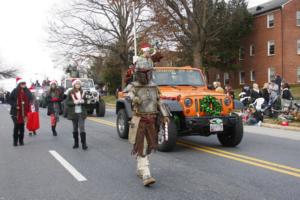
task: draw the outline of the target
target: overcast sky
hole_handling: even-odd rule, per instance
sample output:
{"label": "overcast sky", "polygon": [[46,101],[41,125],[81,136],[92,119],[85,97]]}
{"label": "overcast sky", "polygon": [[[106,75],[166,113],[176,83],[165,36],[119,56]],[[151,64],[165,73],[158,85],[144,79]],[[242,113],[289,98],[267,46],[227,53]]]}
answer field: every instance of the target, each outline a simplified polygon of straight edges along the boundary
{"label": "overcast sky", "polygon": [[[53,70],[54,63],[53,63],[50,50],[46,46],[45,41],[47,38],[45,31],[52,8],[60,6],[64,3],[70,0],[0,0],[0,60],[9,66],[10,65],[17,66],[20,71],[19,75],[30,81],[38,78],[41,79],[47,75],[50,79],[54,78],[58,79],[61,75],[57,70]],[[270,0],[249,0],[249,7],[255,6],[268,1]],[[13,81],[7,82],[0,81],[0,87],[4,85],[9,85],[9,89],[14,86]]]}

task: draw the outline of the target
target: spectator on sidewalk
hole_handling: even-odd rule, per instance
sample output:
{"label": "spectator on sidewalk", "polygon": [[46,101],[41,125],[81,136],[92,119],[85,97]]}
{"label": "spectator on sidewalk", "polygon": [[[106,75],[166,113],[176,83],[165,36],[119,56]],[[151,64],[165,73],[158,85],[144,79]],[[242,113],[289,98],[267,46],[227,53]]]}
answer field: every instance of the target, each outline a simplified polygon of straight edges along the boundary
{"label": "spectator on sidewalk", "polygon": [[283,86],[282,95],[282,99],[291,100],[293,100],[293,98],[292,94],[290,90],[290,87],[288,83],[284,83]]}
{"label": "spectator on sidewalk", "polygon": [[264,85],[262,91],[262,96],[264,99],[265,100],[265,104],[269,105],[268,104],[270,99],[270,95],[269,91],[268,87],[269,89],[269,84],[268,83],[264,83]]}
{"label": "spectator on sidewalk", "polygon": [[256,101],[255,100],[262,97],[262,94],[259,88],[259,85],[256,83],[254,83],[250,93],[251,101],[252,103]]}
{"label": "spectator on sidewalk", "polygon": [[276,75],[275,82],[278,86],[278,92],[277,90],[279,96],[281,93],[281,89],[282,79],[280,75]]}
{"label": "spectator on sidewalk", "polygon": [[256,108],[252,105],[250,105],[248,111],[250,115],[246,123],[248,125],[255,125],[259,124],[263,122],[263,113],[260,111],[256,110]]}
{"label": "spectator on sidewalk", "polygon": [[230,85],[228,83],[225,87],[225,94],[226,94],[232,98],[233,99],[235,99],[234,91]]}
{"label": "spectator on sidewalk", "polygon": [[216,92],[223,93],[224,95],[225,92],[223,88],[221,87],[221,83],[217,81],[213,83],[213,85],[215,89]]}

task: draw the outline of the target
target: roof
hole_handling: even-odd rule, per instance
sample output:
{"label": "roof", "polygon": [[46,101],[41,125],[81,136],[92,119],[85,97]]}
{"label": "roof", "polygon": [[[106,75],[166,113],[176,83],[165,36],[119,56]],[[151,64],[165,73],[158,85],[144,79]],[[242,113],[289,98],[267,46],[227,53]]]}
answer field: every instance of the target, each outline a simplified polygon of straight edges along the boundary
{"label": "roof", "polygon": [[274,10],[281,8],[281,6],[288,2],[290,0],[271,0],[263,4],[261,4],[259,5],[248,9],[249,12],[253,15],[257,15]]}

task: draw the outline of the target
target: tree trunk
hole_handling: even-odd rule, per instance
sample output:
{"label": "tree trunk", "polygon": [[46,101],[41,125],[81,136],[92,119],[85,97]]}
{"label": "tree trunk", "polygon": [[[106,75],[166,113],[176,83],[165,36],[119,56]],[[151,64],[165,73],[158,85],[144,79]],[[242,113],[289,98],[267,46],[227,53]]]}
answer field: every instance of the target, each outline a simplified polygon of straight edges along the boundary
{"label": "tree trunk", "polygon": [[123,66],[121,68],[121,76],[122,88],[123,90],[126,86],[125,82],[125,78],[127,70],[127,67]]}
{"label": "tree trunk", "polygon": [[202,66],[202,59],[200,51],[200,42],[197,41],[193,49],[193,67],[197,68],[201,68]]}

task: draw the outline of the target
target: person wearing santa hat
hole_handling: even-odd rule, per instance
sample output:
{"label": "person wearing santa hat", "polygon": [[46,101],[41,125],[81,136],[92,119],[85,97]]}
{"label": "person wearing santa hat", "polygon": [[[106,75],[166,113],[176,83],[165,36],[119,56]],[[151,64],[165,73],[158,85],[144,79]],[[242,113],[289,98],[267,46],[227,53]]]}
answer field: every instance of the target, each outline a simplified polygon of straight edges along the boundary
{"label": "person wearing santa hat", "polygon": [[63,99],[63,93],[59,87],[57,81],[54,80],[50,82],[50,88],[47,94],[46,100],[48,105],[48,108],[47,115],[50,116],[51,126],[53,136],[57,136],[57,134],[56,127],[59,120],[59,115],[62,114],[62,108],[61,103]]}
{"label": "person wearing santa hat", "polygon": [[79,148],[79,134],[78,129],[80,132],[80,136],[83,150],[87,150],[88,148],[87,144],[86,143],[85,120],[87,116],[86,103],[87,102],[85,94],[82,89],[81,85],[82,85],[81,81],[79,79],[75,79],[72,83],[73,88],[70,90],[67,96],[66,103],[68,107],[67,112],[68,110],[68,120],[72,120],[73,126],[73,134],[74,142],[73,149],[75,149]]}
{"label": "person wearing santa hat", "polygon": [[13,146],[18,146],[18,144],[22,146],[24,145],[24,140],[25,124],[27,119],[27,115],[30,110],[30,103],[32,100],[32,95],[28,88],[26,86],[26,81],[23,79],[17,76],[16,81],[17,85],[16,87],[11,93],[9,97],[9,102],[11,106],[10,114],[12,118],[14,124],[13,135]]}
{"label": "person wearing santa hat", "polygon": [[154,64],[151,58],[151,52],[150,54],[151,49],[150,45],[147,43],[145,43],[141,45],[141,49],[143,54],[140,56],[139,57],[135,63],[135,68],[142,68],[146,69],[146,68],[150,69],[154,67]]}

